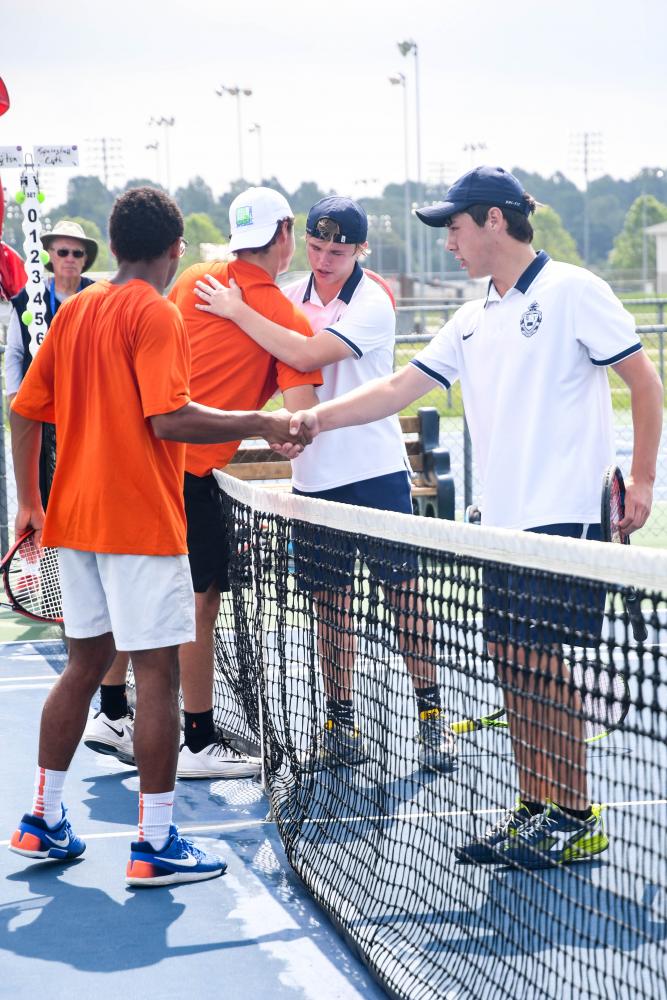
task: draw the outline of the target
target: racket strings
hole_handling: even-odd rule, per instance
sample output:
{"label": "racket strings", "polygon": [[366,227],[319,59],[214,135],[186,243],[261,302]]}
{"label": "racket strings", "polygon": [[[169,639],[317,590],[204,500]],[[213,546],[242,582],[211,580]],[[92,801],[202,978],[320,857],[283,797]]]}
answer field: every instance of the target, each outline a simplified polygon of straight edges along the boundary
{"label": "racket strings", "polygon": [[16,608],[31,616],[50,621],[62,621],[62,602],[59,578],[57,550],[53,548],[38,548],[30,535],[17,549],[5,577],[9,599]]}

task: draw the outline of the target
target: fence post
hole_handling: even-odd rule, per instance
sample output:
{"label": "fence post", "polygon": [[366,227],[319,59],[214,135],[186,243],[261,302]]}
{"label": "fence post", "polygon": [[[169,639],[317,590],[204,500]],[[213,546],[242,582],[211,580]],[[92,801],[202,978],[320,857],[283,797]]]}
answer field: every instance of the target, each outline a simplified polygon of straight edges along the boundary
{"label": "fence post", "polygon": [[467,421],[464,415],[463,436],[464,481],[464,510],[473,503],[473,488],[472,457],[472,444]]}
{"label": "fence post", "polygon": [[5,445],[4,386],[4,345],[0,345],[0,549],[3,554],[7,552],[9,548],[8,504],[7,491],[7,475]]}

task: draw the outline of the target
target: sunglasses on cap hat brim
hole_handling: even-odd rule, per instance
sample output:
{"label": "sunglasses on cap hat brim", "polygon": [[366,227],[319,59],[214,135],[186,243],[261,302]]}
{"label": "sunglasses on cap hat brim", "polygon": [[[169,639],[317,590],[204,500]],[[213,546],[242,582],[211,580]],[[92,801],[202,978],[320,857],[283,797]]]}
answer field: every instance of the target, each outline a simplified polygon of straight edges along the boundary
{"label": "sunglasses on cap hat brim", "polygon": [[330,217],[322,217],[317,222],[313,228],[307,231],[310,236],[317,239],[344,244],[349,242],[345,236],[341,234],[340,224]]}

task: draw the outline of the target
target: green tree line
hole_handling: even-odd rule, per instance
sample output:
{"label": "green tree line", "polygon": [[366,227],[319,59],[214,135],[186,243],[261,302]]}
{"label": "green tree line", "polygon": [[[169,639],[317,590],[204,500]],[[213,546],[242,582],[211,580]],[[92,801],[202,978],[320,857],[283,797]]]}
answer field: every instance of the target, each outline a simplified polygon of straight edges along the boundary
{"label": "green tree line", "polygon": [[[514,167],[513,171],[540,204],[534,219],[535,246],[544,249],[557,259],[579,264],[584,263],[584,218],[588,209],[589,265],[596,269],[655,273],[655,240],[642,234],[645,227],[667,219],[667,170],[646,167],[632,180],[615,180],[607,176],[591,181],[586,195],[559,171],[547,178]],[[173,194],[185,217],[185,235],[189,245],[182,267],[200,259],[199,248],[202,243],[222,244],[227,240],[229,207],[234,197],[249,185],[239,179],[223,194],[217,197],[202,177],[196,177]],[[96,270],[111,270],[113,262],[106,240],[108,218],[114,199],[123,190],[143,184],[158,185],[148,178],[133,178],[121,189],[108,190],[97,176],[75,176],[69,181],[66,202],[46,212],[51,225],[63,218],[78,220],[86,232],[101,243]],[[375,270],[398,274],[405,270],[405,184],[390,183],[377,198],[359,198],[369,214],[369,241],[373,255],[369,262]],[[320,198],[330,193],[311,181],[302,182],[294,191],[287,191],[274,176],[262,181],[285,195],[297,216],[297,251],[293,265],[294,270],[306,267],[302,235],[307,210]],[[442,243],[445,231],[428,229],[426,235],[426,270],[435,273],[457,273],[458,266]],[[20,209],[8,202],[3,238],[20,251],[23,240]],[[427,203],[443,199],[447,185],[424,185],[423,198],[416,199],[417,183],[410,182],[410,198]],[[414,223],[411,232],[413,271],[417,268],[419,257],[419,224]]]}

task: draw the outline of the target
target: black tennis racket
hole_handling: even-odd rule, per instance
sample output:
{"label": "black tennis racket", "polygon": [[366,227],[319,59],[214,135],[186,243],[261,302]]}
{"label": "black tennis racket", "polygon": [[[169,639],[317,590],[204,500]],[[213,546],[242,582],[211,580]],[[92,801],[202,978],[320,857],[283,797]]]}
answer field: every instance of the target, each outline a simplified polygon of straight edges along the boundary
{"label": "black tennis racket", "polygon": [[[630,544],[629,535],[619,527],[625,515],[625,485],[619,466],[611,465],[604,472],[601,505],[601,526],[602,540],[626,545]],[[641,600],[634,588],[629,588],[623,595],[625,608],[632,630],[635,641],[644,642],[648,635],[641,609]]]}
{"label": "black tennis racket", "polygon": [[35,530],[31,529],[19,538],[5,556],[0,564],[5,589],[11,609],[34,621],[47,623],[62,624],[63,620],[57,553],[57,549],[38,546],[34,541]]}

